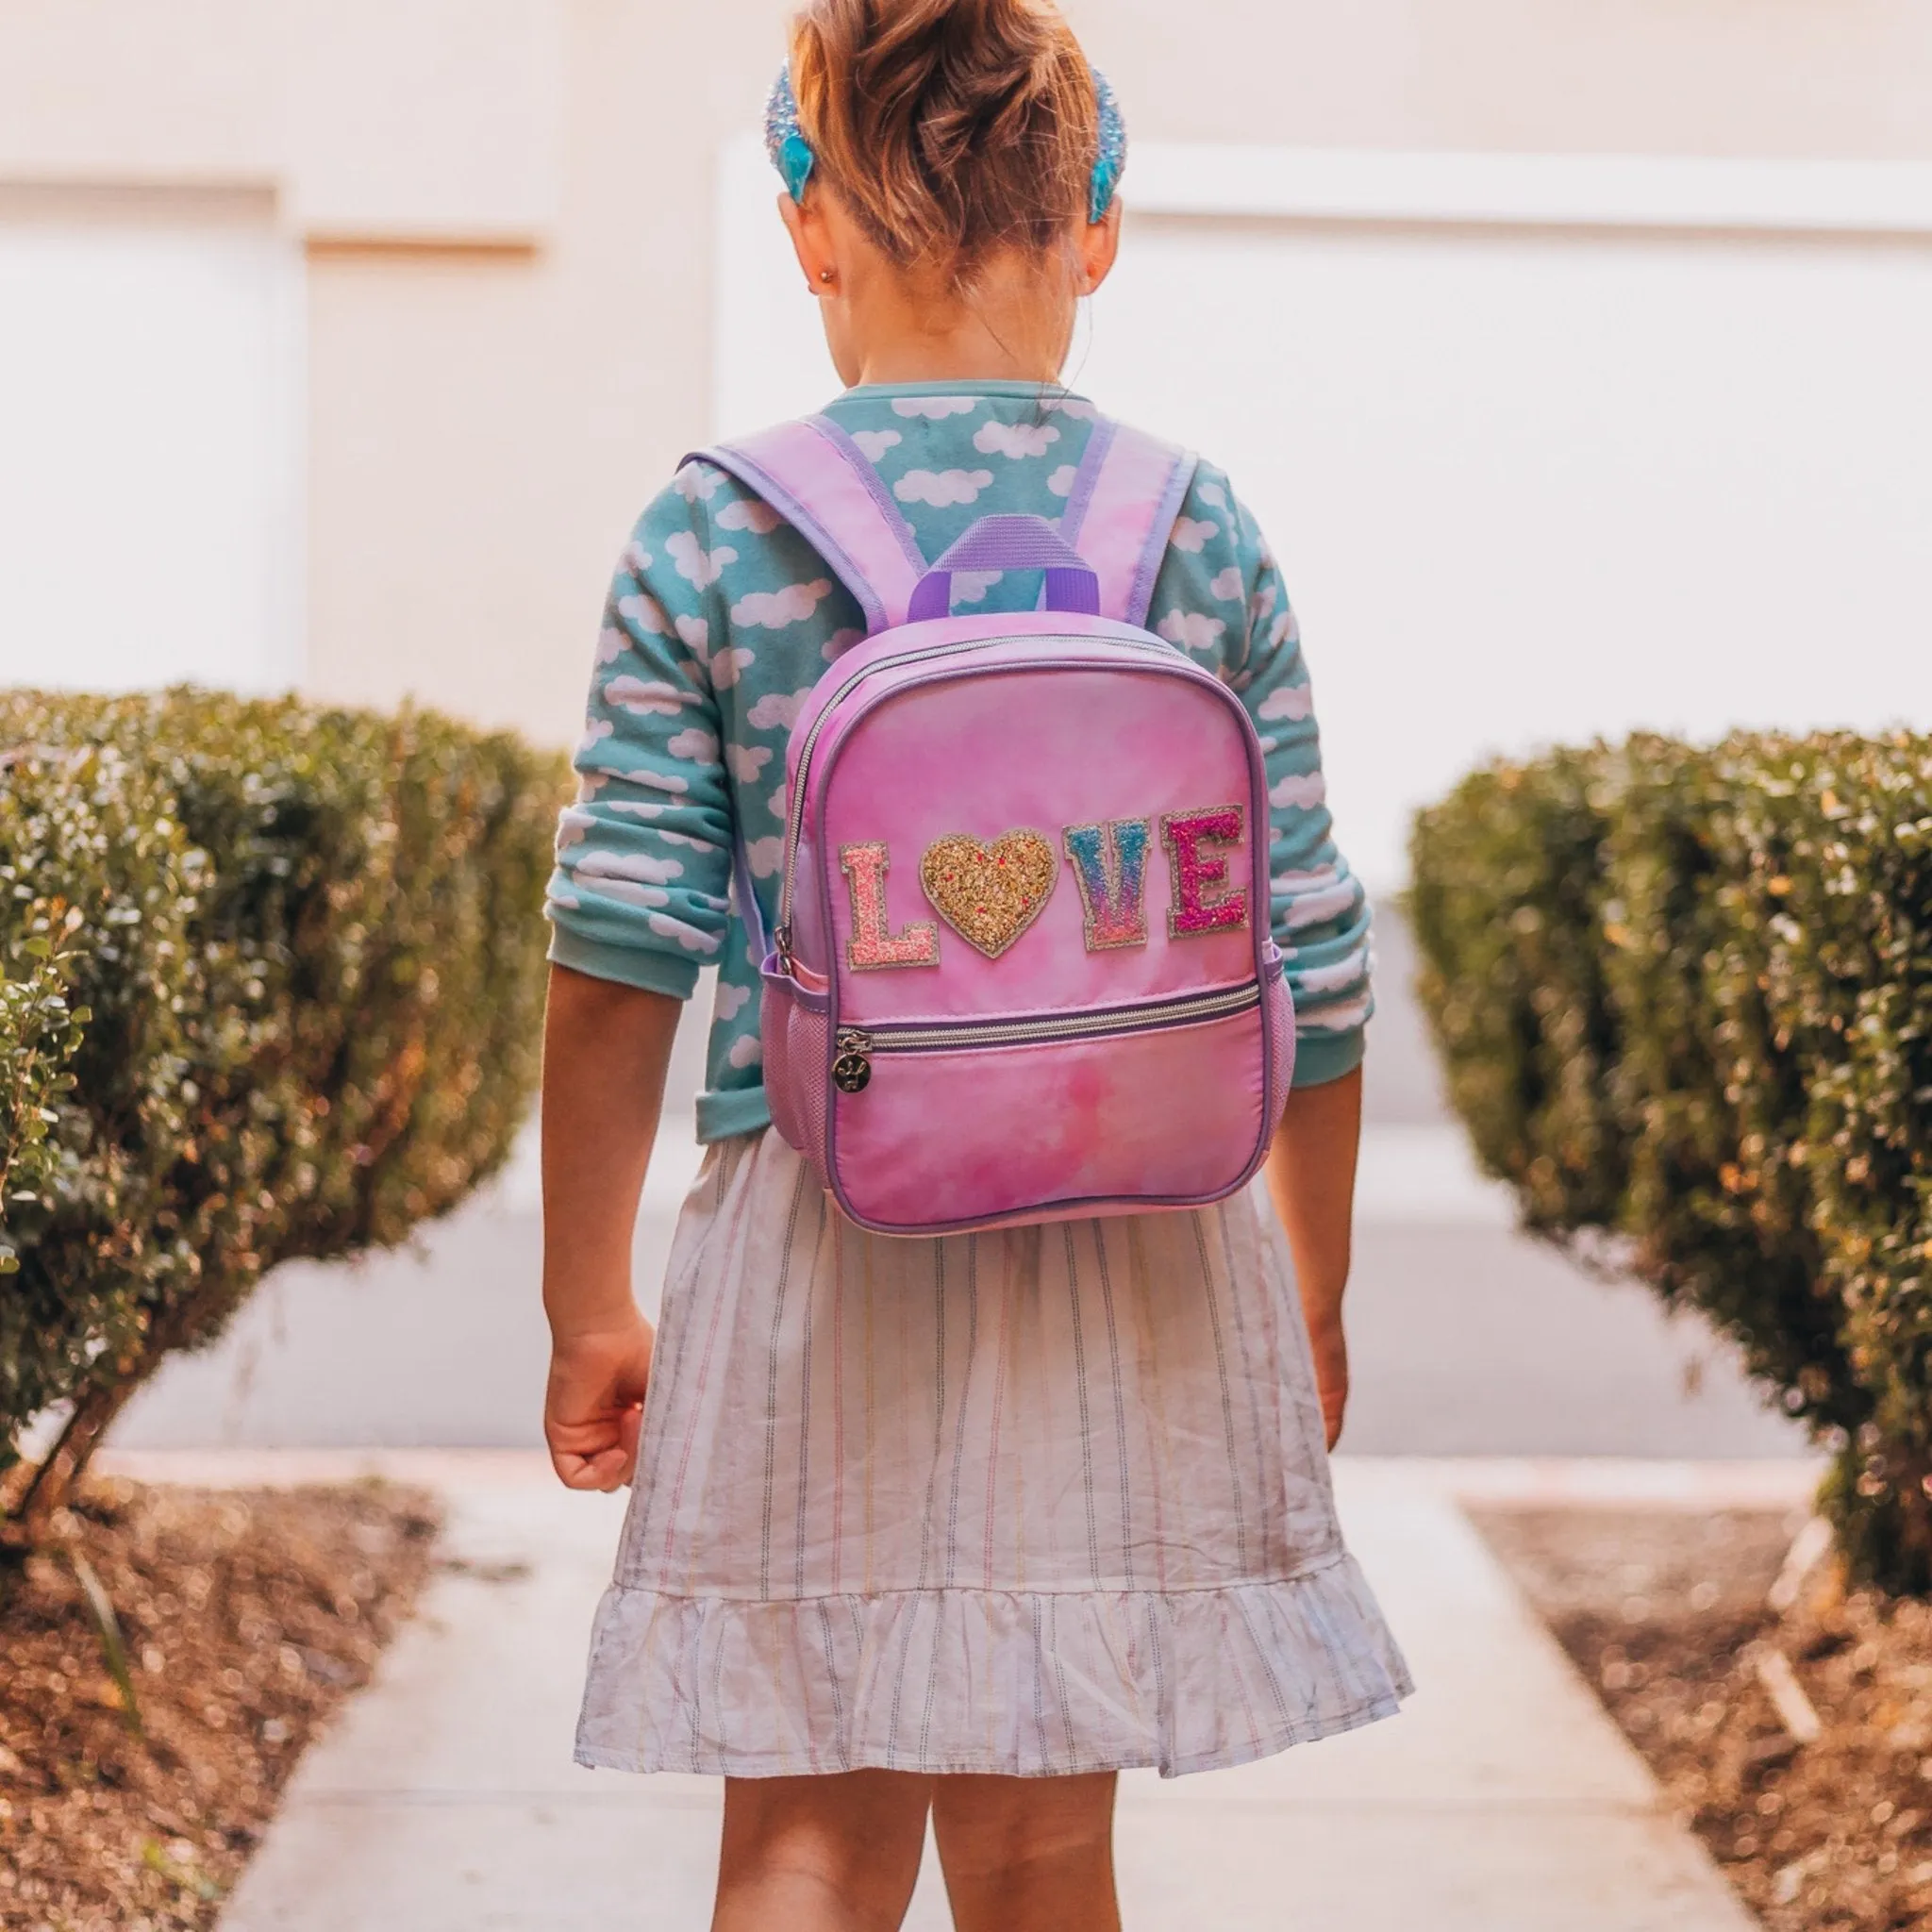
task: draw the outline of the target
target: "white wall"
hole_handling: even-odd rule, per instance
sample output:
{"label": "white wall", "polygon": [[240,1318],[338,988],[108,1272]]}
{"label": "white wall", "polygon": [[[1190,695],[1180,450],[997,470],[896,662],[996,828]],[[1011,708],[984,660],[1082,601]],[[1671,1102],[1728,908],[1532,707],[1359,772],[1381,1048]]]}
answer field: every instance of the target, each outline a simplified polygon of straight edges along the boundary
{"label": "white wall", "polygon": [[[1411,220],[1384,193],[1374,215],[1141,216],[1076,348],[1073,379],[1112,410],[1189,441],[1229,469],[1280,551],[1316,681],[1339,832],[1357,869],[1378,885],[1403,878],[1407,814],[1485,755],[1651,725],[1707,737],[1734,724],[1925,724],[1932,716],[1932,237],[1912,229],[1922,198],[1890,196],[1870,225],[1805,197],[1805,176],[1772,176],[1770,202],[1738,215],[1736,173],[1681,163],[1689,202],[1580,203],[1577,226],[1554,225],[1566,181],[1521,157],[1508,174],[1524,192],[1491,208],[1415,194]],[[726,275],[769,278],[751,305],[742,287],[724,291],[718,412],[733,427],[821,400],[830,382],[796,273],[761,227],[771,190],[737,154],[725,165]],[[1204,196],[1161,192],[1187,171],[1185,150],[1140,158],[1143,200],[1194,208]],[[1778,233],[1778,192],[1795,196],[1797,232]],[[1728,233],[1699,225],[1725,212]]]}
{"label": "white wall", "polygon": [[116,690],[189,679],[258,690],[287,685],[299,674],[302,610],[303,263],[299,248],[274,233],[266,209],[150,208],[134,197],[105,207],[56,196],[25,207],[0,200],[0,683]]}

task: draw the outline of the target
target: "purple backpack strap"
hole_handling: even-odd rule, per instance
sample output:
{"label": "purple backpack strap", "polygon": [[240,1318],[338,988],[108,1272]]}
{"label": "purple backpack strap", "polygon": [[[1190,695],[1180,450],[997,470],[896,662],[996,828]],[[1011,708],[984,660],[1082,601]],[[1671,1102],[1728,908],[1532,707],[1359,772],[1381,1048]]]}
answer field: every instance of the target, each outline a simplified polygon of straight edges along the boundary
{"label": "purple backpack strap", "polygon": [[1062,539],[1078,550],[1099,578],[1101,615],[1145,628],[1156,581],[1198,463],[1193,454],[1103,417],[1096,422],[1060,523]]}
{"label": "purple backpack strap", "polygon": [[800,531],[860,604],[871,634],[904,623],[915,588],[927,570],[912,530],[874,469],[846,433],[830,419],[821,416],[781,425],[750,437],[693,453],[692,459],[712,463],[738,478]]}

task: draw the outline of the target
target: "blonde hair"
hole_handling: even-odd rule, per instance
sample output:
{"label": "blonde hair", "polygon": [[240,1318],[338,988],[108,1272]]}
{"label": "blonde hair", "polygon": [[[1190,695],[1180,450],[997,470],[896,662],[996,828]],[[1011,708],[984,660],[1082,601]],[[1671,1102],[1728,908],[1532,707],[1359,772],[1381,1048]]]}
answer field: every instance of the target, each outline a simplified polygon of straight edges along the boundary
{"label": "blonde hair", "polygon": [[1072,225],[1086,215],[1100,134],[1094,75],[1073,32],[1051,0],[813,0],[791,25],[791,69],[802,129],[824,177],[875,245],[899,266],[941,274],[957,290],[989,258],[1013,249],[1042,257],[1062,245]]}

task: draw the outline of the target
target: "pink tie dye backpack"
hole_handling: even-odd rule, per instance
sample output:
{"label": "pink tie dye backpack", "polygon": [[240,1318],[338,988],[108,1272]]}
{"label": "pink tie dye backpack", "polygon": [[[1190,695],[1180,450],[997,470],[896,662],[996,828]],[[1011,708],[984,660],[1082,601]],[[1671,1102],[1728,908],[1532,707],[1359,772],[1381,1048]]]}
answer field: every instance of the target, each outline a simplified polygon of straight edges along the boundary
{"label": "pink tie dye backpack", "polygon": [[[738,898],[764,957],[761,1019],[766,1090],[774,1124],[857,1224],[908,1237],[1213,1202],[1241,1189],[1261,1166],[1291,1082],[1294,1032],[1280,955],[1270,937],[1269,813],[1261,747],[1242,704],[1220,680],[1143,627],[1154,584],[1193,470],[1193,458],[1120,425],[1098,421],[1059,525],[1028,516],[987,516],[930,567],[877,473],[837,424],[818,417],[699,454],[742,480],[808,540],[861,604],[871,634],[836,659],[809,694],[791,738],[778,929],[767,940],[740,847]],[[1022,614],[950,614],[953,572],[1043,570],[1043,608]]]}

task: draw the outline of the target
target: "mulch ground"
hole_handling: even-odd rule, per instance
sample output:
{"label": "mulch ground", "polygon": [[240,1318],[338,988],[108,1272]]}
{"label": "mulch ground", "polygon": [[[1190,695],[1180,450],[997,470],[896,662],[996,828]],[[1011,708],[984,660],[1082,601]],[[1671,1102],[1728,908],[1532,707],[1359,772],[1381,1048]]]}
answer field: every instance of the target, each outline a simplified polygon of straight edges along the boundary
{"label": "mulch ground", "polygon": [[[309,1737],[369,1674],[428,1571],[437,1522],[430,1498],[386,1486],[271,1492],[202,1492],[96,1482],[59,1524],[56,1549],[33,1558],[0,1602],[0,1926],[23,1932],[158,1932],[211,1927]],[[125,1657],[117,1657],[82,1581],[90,1574],[111,1607]]]}
{"label": "mulch ground", "polygon": [[[1773,1513],[1690,1514],[1595,1509],[1552,1512],[1485,1509],[1475,1518],[1612,1715],[1653,1767],[1673,1805],[1695,1829],[1770,1932],[1924,1932],[1932,1926],[1932,1607],[1843,1593],[1829,1565],[1782,1619],[1764,1606],[1799,1523]],[[1783,1726],[1757,1666],[1762,1645],[1783,1656],[1824,1726],[1817,1741],[1801,1745]]]}

